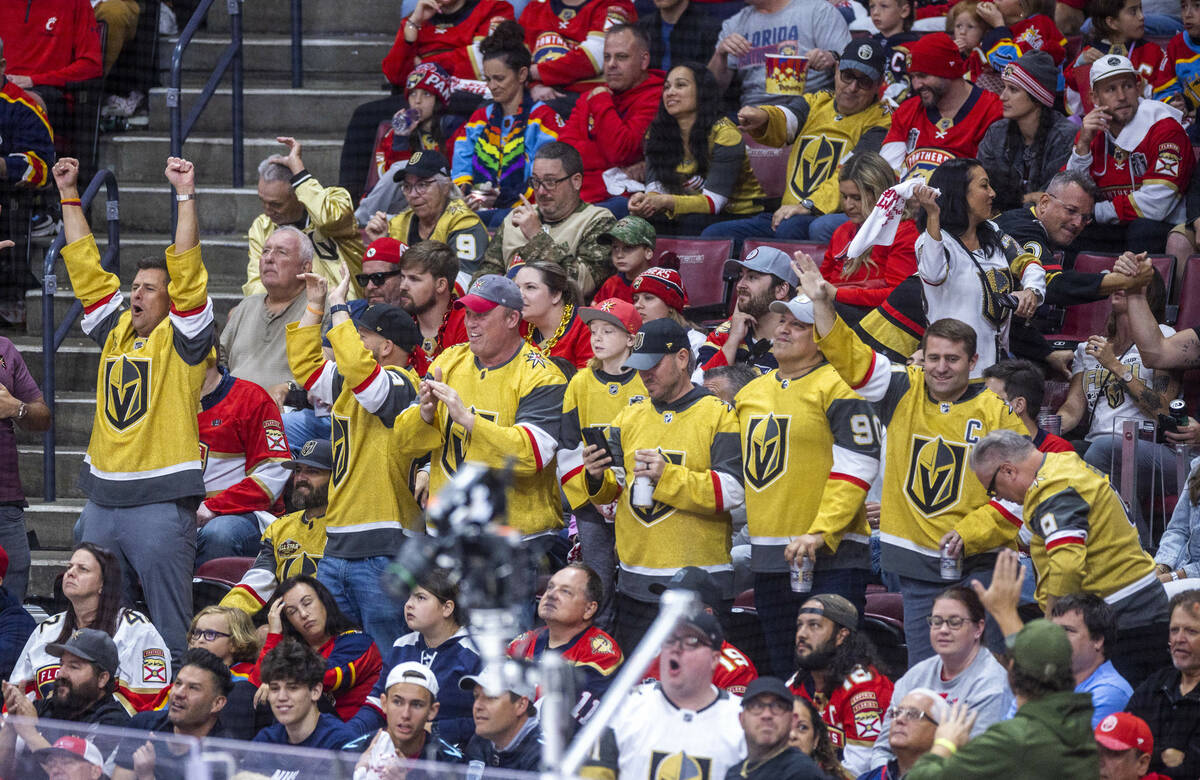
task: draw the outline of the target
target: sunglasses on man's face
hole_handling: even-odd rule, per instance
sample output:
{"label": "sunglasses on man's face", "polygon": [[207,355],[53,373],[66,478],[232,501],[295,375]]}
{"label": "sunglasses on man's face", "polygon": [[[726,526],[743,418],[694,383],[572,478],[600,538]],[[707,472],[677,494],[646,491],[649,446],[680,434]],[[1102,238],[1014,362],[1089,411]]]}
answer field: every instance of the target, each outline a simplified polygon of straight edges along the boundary
{"label": "sunglasses on man's face", "polygon": [[370,284],[378,287],[382,286],[386,279],[402,274],[402,270],[397,269],[392,271],[384,272],[366,273],[356,274],[355,279],[360,287],[365,288]]}

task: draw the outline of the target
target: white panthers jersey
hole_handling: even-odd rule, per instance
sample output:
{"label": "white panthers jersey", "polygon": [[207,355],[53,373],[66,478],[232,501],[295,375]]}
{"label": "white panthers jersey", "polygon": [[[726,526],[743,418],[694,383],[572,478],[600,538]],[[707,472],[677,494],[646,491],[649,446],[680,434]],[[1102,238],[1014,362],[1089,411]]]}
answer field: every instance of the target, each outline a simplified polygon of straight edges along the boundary
{"label": "white panthers jersey", "polygon": [[[119,663],[115,696],[130,714],[152,707],[162,690],[172,683],[171,657],[164,640],[145,614],[133,610],[121,609],[117,621],[117,629],[114,639],[118,652]],[[28,640],[9,678],[15,684],[24,683],[24,689],[31,700],[46,698],[52,692],[61,659],[48,653],[46,647],[57,640],[66,616],[65,612],[52,616],[38,626]]]}
{"label": "white panthers jersey", "polygon": [[741,761],[747,753],[743,730],[738,719],[741,708],[741,698],[714,687],[718,699],[700,711],[679,709],[668,700],[658,683],[647,683],[632,691],[612,725],[606,729],[581,774],[589,779],[619,776],[620,780],[675,780],[680,777],[695,780],[724,780],[727,770]]}

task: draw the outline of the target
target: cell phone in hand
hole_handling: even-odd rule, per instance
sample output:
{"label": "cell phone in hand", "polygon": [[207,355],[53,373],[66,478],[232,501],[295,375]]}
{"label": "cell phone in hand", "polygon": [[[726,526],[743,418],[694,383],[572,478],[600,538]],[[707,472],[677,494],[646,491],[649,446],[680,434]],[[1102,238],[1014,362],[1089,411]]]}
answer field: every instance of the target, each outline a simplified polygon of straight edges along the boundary
{"label": "cell phone in hand", "polygon": [[586,445],[595,446],[599,448],[612,460],[612,452],[609,446],[609,443],[604,433],[605,429],[604,426],[590,426],[582,429],[582,435]]}

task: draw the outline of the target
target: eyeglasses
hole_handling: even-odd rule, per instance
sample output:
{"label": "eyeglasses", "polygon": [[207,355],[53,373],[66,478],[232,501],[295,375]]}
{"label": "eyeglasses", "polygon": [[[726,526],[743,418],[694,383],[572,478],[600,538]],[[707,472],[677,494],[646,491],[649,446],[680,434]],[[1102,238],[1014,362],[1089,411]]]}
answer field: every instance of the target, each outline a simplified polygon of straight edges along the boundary
{"label": "eyeglasses", "polygon": [[417,181],[411,184],[407,182],[400,184],[401,191],[407,195],[412,194],[424,195],[435,183],[433,179],[426,179]]}
{"label": "eyeglasses", "polygon": [[1083,212],[1076,207],[1068,204],[1052,194],[1048,192],[1046,194],[1061,205],[1063,209],[1071,219],[1080,218],[1085,226],[1094,221],[1094,215]]}
{"label": "eyeglasses", "polygon": [[958,630],[967,622],[967,618],[959,616],[953,616],[948,618],[944,618],[940,616],[927,616],[926,621],[931,628],[940,629],[943,625],[947,625],[952,630]]}
{"label": "eyeglasses", "polygon": [[1005,464],[1000,464],[997,468],[986,488],[986,493],[989,498],[995,498],[997,494],[996,489],[996,484],[1000,471],[1004,468]]}
{"label": "eyeglasses", "polygon": [[355,279],[360,287],[366,288],[369,283],[377,287],[381,287],[386,279],[399,275],[404,272],[398,269],[392,271],[384,272],[366,273],[356,274]]}
{"label": "eyeglasses", "polygon": [[702,646],[707,646],[706,641],[702,638],[693,634],[682,636],[672,636],[663,641],[662,645],[663,649],[672,649],[678,647],[686,650],[690,650]]}
{"label": "eyeglasses", "polygon": [[937,721],[924,711],[914,707],[908,707],[892,706],[887,710],[887,714],[894,722],[903,719],[913,721],[917,721],[926,720],[935,726],[939,725]]}
{"label": "eyeglasses", "polygon": [[853,84],[857,89],[864,90],[870,90],[874,88],[874,83],[870,78],[866,76],[848,69],[839,69],[839,76],[844,84],[849,85]]}
{"label": "eyeglasses", "polygon": [[539,178],[535,176],[531,176],[528,180],[529,186],[536,191],[540,189],[551,190],[557,187],[557,186],[571,177],[568,175],[556,179],[548,178]]}
{"label": "eyeglasses", "polygon": [[190,637],[193,641],[202,639],[207,642],[213,642],[220,638],[229,638],[232,634],[217,631],[212,629],[197,629],[190,632]]}
{"label": "eyeglasses", "polygon": [[759,714],[764,710],[768,710],[772,713],[778,715],[786,714],[792,712],[792,704],[773,696],[760,696],[748,701],[743,701],[743,709],[753,714]]}

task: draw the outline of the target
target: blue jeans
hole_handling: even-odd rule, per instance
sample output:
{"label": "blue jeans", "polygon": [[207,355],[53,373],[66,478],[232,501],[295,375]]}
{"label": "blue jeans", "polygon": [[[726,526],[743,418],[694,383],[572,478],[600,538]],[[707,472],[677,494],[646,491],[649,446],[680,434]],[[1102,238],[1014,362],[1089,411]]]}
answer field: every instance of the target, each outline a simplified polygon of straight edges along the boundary
{"label": "blue jeans", "polygon": [[[972,573],[957,582],[953,581],[932,582],[900,576],[900,588],[903,598],[905,638],[907,647],[909,668],[934,655],[929,636],[929,626],[926,619],[931,613],[933,604],[939,594],[950,587],[958,585],[969,587],[972,580],[978,581],[985,587],[991,584],[992,570],[990,566]],[[1004,637],[993,619],[989,615],[985,626],[984,643],[992,652],[1001,653],[1005,650]]]}
{"label": "blue jeans", "polygon": [[[740,243],[749,238],[773,238],[781,240],[810,241],[823,244],[828,244],[837,228],[849,220],[844,214],[838,213],[818,216],[806,215],[793,216],[781,222],[777,229],[771,229],[773,213],[765,212],[743,219],[723,221],[710,226],[701,233],[702,238],[733,238],[740,253]],[[821,258],[816,258],[819,264]]]}
{"label": "blue jeans", "polygon": [[[1130,515],[1137,526],[1143,545],[1150,547],[1150,533],[1141,505],[1152,493],[1157,497],[1174,494],[1176,480],[1175,453],[1169,446],[1152,442],[1137,440],[1135,450],[1135,482],[1138,499],[1130,508]],[[1084,460],[1095,468],[1110,476],[1110,481],[1117,490],[1121,483],[1121,437],[1117,434],[1105,434],[1093,440],[1084,455]]]}
{"label": "blue jeans", "polygon": [[791,590],[789,573],[754,573],[755,606],[763,633],[771,668],[769,674],[785,679],[795,670],[795,655],[794,642],[798,612],[804,601],[816,594],[838,594],[850,601],[859,610],[860,622],[865,609],[868,571],[861,569],[814,570],[812,591],[808,593],[796,593]]}
{"label": "blue jeans", "polygon": [[261,536],[258,519],[253,513],[216,516],[197,531],[197,548],[195,565],[198,567],[209,560],[222,557],[253,557],[257,555]]}
{"label": "blue jeans", "polygon": [[313,409],[303,409],[283,413],[282,422],[289,447],[294,455],[298,454],[306,442],[310,440],[318,440],[329,441],[331,437],[331,426],[330,417],[317,417]]}
{"label": "blue jeans", "polygon": [[390,556],[377,556],[352,560],[325,556],[318,564],[317,579],[331,591],[338,605],[347,616],[367,633],[381,650],[389,649],[398,637],[408,632],[404,619],[402,606],[394,602],[382,593],[381,578],[391,560]]}
{"label": "blue jeans", "polygon": [[7,573],[4,577],[3,587],[19,602],[23,602],[26,595],[31,561],[31,556],[23,508],[15,505],[0,505],[0,544],[9,557],[9,564]]}

